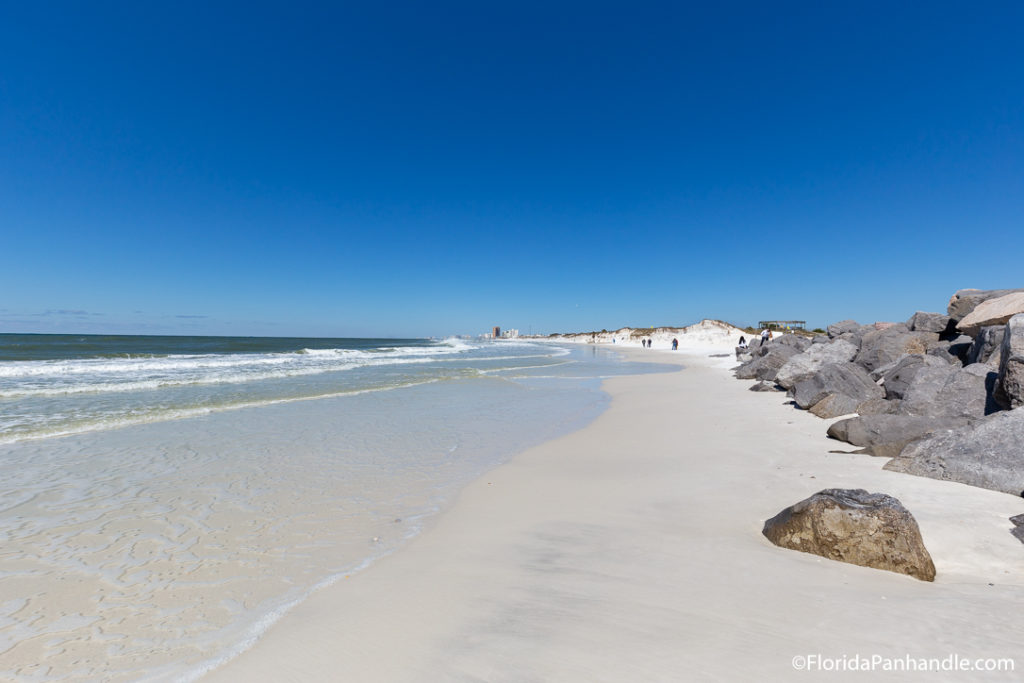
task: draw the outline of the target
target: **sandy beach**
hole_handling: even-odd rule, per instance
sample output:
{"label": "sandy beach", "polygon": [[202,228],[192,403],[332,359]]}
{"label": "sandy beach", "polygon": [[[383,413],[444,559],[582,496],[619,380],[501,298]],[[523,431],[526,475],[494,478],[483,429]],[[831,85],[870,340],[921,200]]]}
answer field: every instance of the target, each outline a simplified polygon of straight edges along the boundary
{"label": "sandy beach", "polygon": [[[453,504],[405,548],[311,596],[276,623],[254,647],[203,679],[211,681],[544,681],[849,680],[1018,680],[1024,663],[1020,612],[1024,605],[1024,547],[1009,532],[1008,517],[1024,512],[1024,501],[992,491],[881,470],[885,463],[825,437],[828,422],[788,405],[784,394],[757,394],[728,373],[728,359],[655,351],[623,350],[637,359],[686,364],[681,372],[610,378],[603,386],[613,399],[608,410],[584,429],[523,452],[465,489]],[[764,520],[816,491],[830,487],[863,488],[896,496],[915,515],[938,572],[934,584],[774,547],[760,533]],[[965,660],[1012,658],[1018,673],[964,671],[932,673],[884,672],[884,659],[950,659]],[[877,658],[876,671],[834,671],[844,658]]]}

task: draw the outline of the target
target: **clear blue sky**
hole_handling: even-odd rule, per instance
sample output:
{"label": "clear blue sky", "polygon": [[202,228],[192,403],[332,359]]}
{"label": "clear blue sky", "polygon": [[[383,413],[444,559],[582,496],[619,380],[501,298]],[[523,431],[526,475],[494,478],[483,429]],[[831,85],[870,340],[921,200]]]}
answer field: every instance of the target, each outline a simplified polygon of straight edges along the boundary
{"label": "clear blue sky", "polygon": [[544,332],[687,323],[713,316],[745,325],[764,318],[801,318],[816,326],[851,316],[863,322],[906,319],[916,310],[942,310],[956,288],[1024,287],[1024,9],[1022,3],[690,3],[428,2],[417,3],[1,2],[0,19],[0,331],[414,336],[481,332],[494,325]]}

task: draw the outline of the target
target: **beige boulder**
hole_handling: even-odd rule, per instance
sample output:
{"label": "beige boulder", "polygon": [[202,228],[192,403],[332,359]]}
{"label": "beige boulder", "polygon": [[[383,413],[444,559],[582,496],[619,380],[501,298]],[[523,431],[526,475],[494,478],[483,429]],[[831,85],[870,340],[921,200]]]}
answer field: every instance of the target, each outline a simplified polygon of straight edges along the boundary
{"label": "beige boulder", "polygon": [[879,493],[869,493],[862,489],[826,489],[782,511],[764,523],[763,534],[776,545],[844,562],[905,574],[924,581],[933,581],[935,576],[934,564],[924,544],[916,521],[908,510],[894,497]]}
{"label": "beige boulder", "polygon": [[1010,318],[1019,313],[1024,313],[1024,292],[1016,292],[982,302],[957,324],[957,329],[965,334],[976,337],[983,327],[995,325],[1002,325],[1008,322]]}

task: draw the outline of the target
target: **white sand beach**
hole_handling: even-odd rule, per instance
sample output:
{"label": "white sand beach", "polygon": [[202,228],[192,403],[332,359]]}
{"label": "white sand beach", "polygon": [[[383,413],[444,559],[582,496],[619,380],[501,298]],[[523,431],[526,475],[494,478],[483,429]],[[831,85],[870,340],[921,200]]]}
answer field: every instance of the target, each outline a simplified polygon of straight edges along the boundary
{"label": "white sand beach", "polygon": [[[800,671],[793,658],[814,657],[951,658],[1014,658],[1017,672],[939,672],[939,680],[1019,680],[1023,668],[1024,546],[1010,534],[1009,516],[1024,512],[1024,502],[1006,494],[884,471],[884,460],[841,452],[853,449],[825,437],[827,422],[788,405],[784,395],[749,392],[749,382],[733,380],[721,358],[634,350],[635,358],[686,363],[683,372],[614,378],[604,384],[612,399],[611,408],[585,429],[526,451],[466,488],[454,504],[407,547],[317,593],[288,613],[251,649],[203,679],[213,681],[530,681],[841,680],[865,677],[864,672]],[[934,584],[775,547],[760,534],[763,520],[818,490],[832,487],[861,488],[897,496],[915,516],[938,571]],[[936,674],[874,671],[872,680],[936,679]]]}

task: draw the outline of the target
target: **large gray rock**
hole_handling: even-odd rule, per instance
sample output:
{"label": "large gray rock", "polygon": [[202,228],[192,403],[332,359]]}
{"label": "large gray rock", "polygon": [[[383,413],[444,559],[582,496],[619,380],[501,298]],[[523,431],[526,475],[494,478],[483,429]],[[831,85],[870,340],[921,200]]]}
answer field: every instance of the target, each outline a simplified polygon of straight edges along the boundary
{"label": "large gray rock", "polygon": [[848,395],[836,393],[830,393],[807,410],[812,414],[823,419],[829,419],[858,412],[860,407],[864,402]]}
{"label": "large gray rock", "polygon": [[1024,405],[1024,315],[1014,315],[1006,325],[1001,346],[999,367],[994,395],[996,399],[1003,407],[1016,409]]}
{"label": "large gray rock", "polygon": [[911,331],[915,331],[932,332],[938,334],[945,333],[950,326],[951,318],[947,315],[939,313],[934,313],[918,311],[911,318],[907,323]]}
{"label": "large gray rock", "polygon": [[1006,326],[1002,325],[982,327],[971,346],[966,359],[966,364],[981,363],[990,363],[998,367],[1000,360],[1000,350]]}
{"label": "large gray rock", "polygon": [[856,332],[861,326],[855,320],[844,320],[827,326],[827,333],[828,337],[833,339],[845,334]]}
{"label": "large gray rock", "polygon": [[973,311],[982,302],[1016,292],[1024,292],[1024,289],[981,290],[973,289],[963,289],[958,291],[951,297],[947,309],[947,314],[956,321],[960,321]]}
{"label": "large gray rock", "polygon": [[828,344],[813,344],[805,351],[790,358],[777,372],[775,381],[787,389],[792,388],[796,382],[811,376],[826,364],[850,362],[857,353],[857,346],[847,340],[835,340]]}
{"label": "large gray rock", "polygon": [[770,351],[752,359],[735,370],[735,376],[740,379],[774,380],[777,372],[791,357],[799,353],[797,348],[787,345],[774,345]]}
{"label": "large gray rock", "polygon": [[995,384],[995,374],[983,366],[963,368],[944,364],[940,366],[923,366],[913,377],[902,396],[902,411],[906,414],[924,416],[942,416],[971,419],[980,418],[997,409],[991,397]]}
{"label": "large gray rock", "polygon": [[897,457],[907,444],[934,433],[946,431],[963,426],[968,422],[961,418],[935,417],[888,414],[863,415],[835,422],[828,428],[827,433],[832,438],[865,448],[872,455],[879,457]]}
{"label": "large gray rock", "polygon": [[896,498],[880,493],[869,493],[862,489],[826,489],[782,511],[764,523],[763,535],[776,545],[817,555],[830,559],[909,575],[920,580],[933,581],[935,576],[934,564],[924,544],[916,521],[907,509]]}
{"label": "large gray rock", "polygon": [[773,343],[778,345],[789,346],[794,348],[800,351],[804,351],[810,347],[813,339],[795,334],[785,334],[775,338]]}
{"label": "large gray rock", "polygon": [[[800,407],[806,409],[819,408],[813,412],[820,417],[829,418],[855,412],[861,404],[869,400],[883,397],[883,391],[871,378],[863,368],[850,362],[826,364],[813,375],[796,383],[793,388],[794,402]],[[818,408],[821,403],[827,401],[826,405]]]}
{"label": "large gray rock", "polygon": [[900,358],[897,362],[885,367],[890,368],[881,375],[881,379],[884,389],[885,399],[902,399],[917,373],[924,368],[928,367],[949,368],[951,364],[947,361],[932,355],[916,354],[909,354]]}
{"label": "large gray rock", "polygon": [[931,348],[939,344],[939,335],[931,332],[911,332],[903,330],[904,326],[893,326],[885,329],[872,331],[865,334],[862,339],[859,351],[854,361],[871,371],[897,360],[902,356],[908,354],[924,354]]}
{"label": "large gray rock", "polygon": [[949,432],[938,432],[906,446],[900,455],[885,465],[884,469],[943,480],[954,481],[1020,496],[1024,491],[1024,409],[996,413]]}
{"label": "large gray rock", "polygon": [[982,302],[969,314],[958,323],[957,327],[962,333],[973,337],[977,335],[983,327],[1006,324],[1013,316],[1024,312],[1024,291],[1009,294]]}
{"label": "large gray rock", "polygon": [[889,400],[882,398],[876,398],[865,402],[858,406],[857,412],[861,415],[890,414],[901,414],[902,400]]}
{"label": "large gray rock", "polygon": [[[967,356],[974,342],[972,337],[965,335],[958,335],[949,341],[948,352],[957,358],[961,365],[966,364]],[[943,344],[946,342],[939,342]]]}
{"label": "large gray rock", "polygon": [[[963,366],[963,359],[953,353],[953,345],[948,341],[940,341],[938,345],[931,348],[925,354],[937,358],[948,364],[955,364],[959,366]],[[966,346],[956,349],[958,352],[962,351],[965,359],[966,354],[970,347],[970,342]]]}

